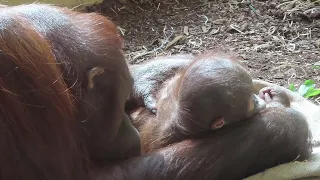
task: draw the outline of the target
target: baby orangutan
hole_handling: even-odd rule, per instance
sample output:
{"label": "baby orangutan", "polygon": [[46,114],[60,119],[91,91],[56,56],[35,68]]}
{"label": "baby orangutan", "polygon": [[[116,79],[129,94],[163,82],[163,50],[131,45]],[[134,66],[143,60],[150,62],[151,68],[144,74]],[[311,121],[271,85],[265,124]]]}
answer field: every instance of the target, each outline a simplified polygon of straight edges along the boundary
{"label": "baby orangutan", "polygon": [[[154,93],[154,98],[149,98],[150,101],[144,103],[149,103],[154,104],[157,110],[155,118],[141,118],[139,115],[139,110],[132,113],[132,123],[139,131],[141,135],[144,151],[147,152],[182,140],[187,138],[201,136],[202,134],[251,117],[265,108],[265,102],[252,92],[252,79],[248,72],[232,57],[217,51],[211,51],[195,57],[186,56],[185,62],[179,67],[168,69],[169,65],[163,65],[164,63],[171,64],[181,62],[185,59],[177,59],[177,61],[161,61],[160,57],[157,60],[138,65],[131,69],[134,79],[141,79],[137,75],[143,76],[143,74],[136,73],[140,70],[146,71],[146,67],[152,67],[148,63],[158,64],[157,68],[149,68],[148,72],[157,71],[159,77],[149,77],[159,79],[159,84],[149,84],[145,82],[140,86],[139,81],[135,83],[135,92],[133,93],[131,101],[140,101],[146,97],[136,95],[146,94],[149,95]],[[146,88],[155,89],[152,93]],[[144,74],[143,78],[147,79],[148,74]],[[148,111],[150,106],[146,105]],[[165,68],[168,68],[166,72]]]}

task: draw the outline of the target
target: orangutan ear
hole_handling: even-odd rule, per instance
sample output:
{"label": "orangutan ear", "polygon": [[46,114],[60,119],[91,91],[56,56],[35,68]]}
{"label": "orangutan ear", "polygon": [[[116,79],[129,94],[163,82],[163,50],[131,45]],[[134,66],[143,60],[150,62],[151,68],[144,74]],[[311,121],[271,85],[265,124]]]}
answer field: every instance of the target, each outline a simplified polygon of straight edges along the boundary
{"label": "orangutan ear", "polygon": [[211,126],[212,129],[215,130],[213,129],[218,129],[224,126],[225,122],[224,118],[223,117],[219,117],[221,118],[216,118],[218,119],[214,120]]}
{"label": "orangutan ear", "polygon": [[104,68],[99,67],[95,67],[91,69],[87,72],[87,89],[93,89],[94,87],[94,79],[95,77],[100,75],[104,73],[105,72]]}

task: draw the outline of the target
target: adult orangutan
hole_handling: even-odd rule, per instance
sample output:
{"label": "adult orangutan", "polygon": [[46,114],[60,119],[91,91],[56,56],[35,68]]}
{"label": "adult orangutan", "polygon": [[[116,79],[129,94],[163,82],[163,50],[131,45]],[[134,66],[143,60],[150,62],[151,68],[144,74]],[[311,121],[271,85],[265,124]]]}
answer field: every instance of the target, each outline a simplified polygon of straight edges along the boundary
{"label": "adult orangutan", "polygon": [[[308,141],[306,139],[308,128],[302,115],[288,109],[265,112],[266,121],[248,121],[233,128],[223,128],[217,133],[197,139],[189,139],[140,157],[140,140],[137,132],[124,112],[125,102],[130,93],[133,82],[122,53],[122,45],[114,24],[104,17],[97,14],[84,14],[47,5],[33,4],[0,8],[0,88],[0,126],[1,130],[0,147],[2,154],[0,158],[0,179],[71,180],[120,179],[224,179],[229,177],[241,177],[248,173],[247,169],[253,172],[257,170],[254,164],[267,162],[258,160],[260,156],[264,156],[276,148],[287,147],[271,154],[282,156],[282,160],[291,160],[298,152],[301,158],[307,156]],[[267,148],[261,149],[260,144],[269,143]],[[275,139],[283,144],[272,143]],[[230,169],[234,170],[234,175],[231,176]],[[252,163],[237,164],[248,161]],[[258,136],[262,132],[263,136]]]}
{"label": "adult orangutan", "polygon": [[1,102],[0,123],[1,131],[0,150],[3,154],[0,159],[0,179],[71,179],[90,179],[89,167],[93,164],[118,160],[140,155],[140,141],[139,134],[130,122],[124,111],[125,101],[130,92],[133,82],[123,55],[121,39],[118,35],[116,26],[105,17],[94,13],[89,14],[79,13],[63,8],[38,4],[32,4],[12,7],[4,7],[0,9],[0,72]]}

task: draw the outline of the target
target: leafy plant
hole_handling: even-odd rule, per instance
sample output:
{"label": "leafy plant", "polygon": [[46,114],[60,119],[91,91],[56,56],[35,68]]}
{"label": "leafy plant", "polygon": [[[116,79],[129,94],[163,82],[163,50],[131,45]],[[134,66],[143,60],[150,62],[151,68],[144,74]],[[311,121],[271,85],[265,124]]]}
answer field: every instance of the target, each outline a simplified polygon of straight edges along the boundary
{"label": "leafy plant", "polygon": [[292,83],[290,84],[289,89],[292,91],[297,92],[301,95],[306,98],[308,98],[316,96],[320,94],[320,89],[315,88],[315,82],[312,80],[306,80],[298,89],[298,91]]}
{"label": "leafy plant", "polygon": [[292,91],[296,92],[297,91],[293,83],[292,83],[289,85],[289,89]]}
{"label": "leafy plant", "polygon": [[320,69],[320,66],[318,65],[313,65],[312,67],[315,69]]}

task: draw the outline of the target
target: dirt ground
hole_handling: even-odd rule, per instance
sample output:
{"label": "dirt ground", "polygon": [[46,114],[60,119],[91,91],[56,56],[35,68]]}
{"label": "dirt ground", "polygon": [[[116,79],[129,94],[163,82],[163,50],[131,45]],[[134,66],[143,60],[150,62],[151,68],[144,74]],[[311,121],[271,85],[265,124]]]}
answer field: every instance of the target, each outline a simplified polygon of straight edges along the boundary
{"label": "dirt ground", "polygon": [[101,4],[91,6],[86,10],[99,12],[109,17],[121,27],[126,43],[125,49],[128,62],[132,64],[142,62],[155,56],[179,53],[199,53],[209,49],[217,48],[224,48],[235,53],[255,78],[261,79],[287,87],[293,82],[297,87],[307,79],[312,79],[317,83],[316,87],[320,87],[320,5],[306,1],[283,1],[271,0],[267,1],[245,0],[241,1],[233,0],[218,0],[214,1],[204,0],[149,0],[145,2],[131,2],[123,3],[119,0],[106,0]]}

